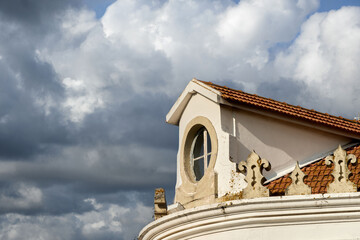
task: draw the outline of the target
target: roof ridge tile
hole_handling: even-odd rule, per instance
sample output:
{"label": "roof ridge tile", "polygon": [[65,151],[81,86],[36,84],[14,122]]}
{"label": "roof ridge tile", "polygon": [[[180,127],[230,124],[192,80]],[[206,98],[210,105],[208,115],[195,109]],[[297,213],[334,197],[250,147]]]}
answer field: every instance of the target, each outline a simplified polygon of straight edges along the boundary
{"label": "roof ridge tile", "polygon": [[236,90],[225,86],[221,86],[210,82],[208,82],[197,80],[219,91],[224,99],[226,99],[240,103],[243,103],[257,107],[262,109],[274,111],[283,114],[292,116],[325,125],[334,128],[340,129],[349,132],[355,133],[360,135],[360,121],[347,119],[341,116],[335,116],[328,113],[324,113],[317,111],[313,109],[309,109],[299,106],[292,105],[288,103],[279,101],[254,94],[247,93],[241,90]]}

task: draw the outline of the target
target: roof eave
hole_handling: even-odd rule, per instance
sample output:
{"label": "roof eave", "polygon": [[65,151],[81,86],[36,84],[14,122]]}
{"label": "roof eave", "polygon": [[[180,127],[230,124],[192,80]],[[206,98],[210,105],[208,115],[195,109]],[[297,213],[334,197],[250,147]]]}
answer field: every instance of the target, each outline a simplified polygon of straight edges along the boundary
{"label": "roof eave", "polygon": [[222,102],[221,93],[218,91],[194,78],[189,83],[179,97],[166,116],[166,122],[174,125],[178,125],[182,114],[184,110],[191,98],[194,94],[200,94],[205,97],[212,101],[217,103],[221,103]]}

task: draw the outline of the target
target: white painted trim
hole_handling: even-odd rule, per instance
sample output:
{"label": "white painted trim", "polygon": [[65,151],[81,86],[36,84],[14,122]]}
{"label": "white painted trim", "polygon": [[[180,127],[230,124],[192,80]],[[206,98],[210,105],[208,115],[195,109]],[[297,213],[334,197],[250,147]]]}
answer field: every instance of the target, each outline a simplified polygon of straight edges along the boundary
{"label": "white painted trim", "polygon": [[184,110],[191,98],[193,94],[200,94],[214,102],[219,103],[220,103],[221,99],[221,93],[218,91],[194,78],[189,83],[179,97],[166,116],[166,122],[174,125],[178,125],[179,121],[180,118]]}
{"label": "white painted trim", "polygon": [[191,239],[197,236],[201,236],[218,232],[232,231],[236,229],[262,228],[271,226],[300,225],[306,224],[333,223],[360,222],[360,192],[355,193],[323,194],[295,196],[272,197],[231,201],[218,204],[207,205],[181,211],[165,216],[147,225],[139,234],[139,240],[178,239]]}

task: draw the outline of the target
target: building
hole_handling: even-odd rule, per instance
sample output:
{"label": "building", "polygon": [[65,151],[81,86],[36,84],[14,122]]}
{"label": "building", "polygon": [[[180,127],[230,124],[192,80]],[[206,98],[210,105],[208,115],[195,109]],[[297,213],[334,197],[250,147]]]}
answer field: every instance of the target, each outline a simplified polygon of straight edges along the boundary
{"label": "building", "polygon": [[357,160],[360,155],[360,123],[354,120],[350,120],[311,110],[221,86],[208,82],[192,79],[171,109],[166,117],[167,122],[179,126],[179,147],[177,159],[177,179],[174,203],[167,207],[163,191],[158,189],[155,195],[155,221],[147,225],[139,234],[139,239],[331,239],[360,239],[360,194],[358,190],[360,183],[360,164]]}

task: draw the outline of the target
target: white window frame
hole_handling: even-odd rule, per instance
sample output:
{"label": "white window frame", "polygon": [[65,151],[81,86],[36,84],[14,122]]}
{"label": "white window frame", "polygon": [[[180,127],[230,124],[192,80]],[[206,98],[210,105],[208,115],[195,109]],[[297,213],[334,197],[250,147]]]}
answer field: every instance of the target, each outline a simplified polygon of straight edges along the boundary
{"label": "white window frame", "polygon": [[[201,158],[203,158],[203,167],[204,167],[203,171],[203,175],[199,177],[198,181],[204,176],[206,171],[208,167],[208,157],[212,158],[211,157],[212,151],[208,152],[208,133],[207,129],[203,126],[202,126],[197,133],[194,138],[192,143],[191,150],[191,154],[190,158],[191,164],[191,169],[192,169],[195,176],[195,179],[198,178],[194,170],[194,165],[195,161],[200,161]],[[201,135],[201,131],[202,129],[203,139],[203,155],[197,156],[199,157],[194,158],[194,149],[199,136]],[[210,141],[211,144],[211,139],[209,135]]]}

